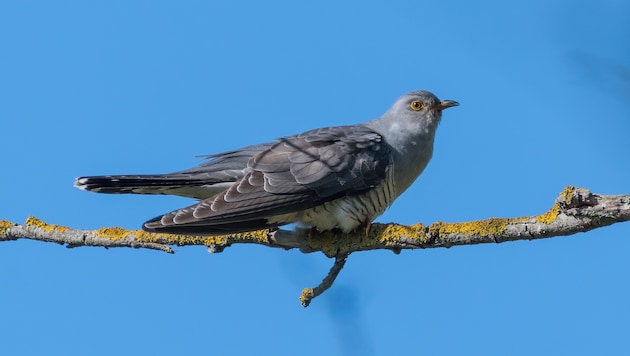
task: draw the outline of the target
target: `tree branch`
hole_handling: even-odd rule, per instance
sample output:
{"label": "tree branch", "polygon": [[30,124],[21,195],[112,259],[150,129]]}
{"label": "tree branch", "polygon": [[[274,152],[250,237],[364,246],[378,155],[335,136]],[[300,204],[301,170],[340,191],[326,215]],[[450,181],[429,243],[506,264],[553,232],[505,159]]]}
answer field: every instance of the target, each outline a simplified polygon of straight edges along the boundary
{"label": "tree branch", "polygon": [[574,234],[617,223],[630,220],[630,195],[598,195],[578,187],[566,187],[560,194],[549,211],[538,216],[513,218],[492,218],[478,221],[458,223],[436,222],[428,226],[419,223],[409,226],[394,224],[373,224],[368,235],[363,231],[346,234],[330,232],[319,233],[310,229],[280,230],[270,231],[264,230],[220,236],[196,236],[148,233],[140,230],[128,230],[117,227],[103,228],[96,230],[80,230],[46,223],[34,217],[29,217],[23,225],[0,219],[0,241],[16,240],[23,238],[64,244],[68,247],[91,246],[147,248],[173,253],[171,246],[200,245],[207,246],[209,252],[218,253],[230,245],[240,243],[252,243],[287,249],[298,248],[305,253],[320,251],[330,257],[335,257],[336,261],[329,273],[319,286],[305,289],[300,299],[304,306],[331,286],[350,253],[367,250],[390,249],[397,253],[404,249],[447,247],[491,242],[496,243],[519,240],[529,240]]}

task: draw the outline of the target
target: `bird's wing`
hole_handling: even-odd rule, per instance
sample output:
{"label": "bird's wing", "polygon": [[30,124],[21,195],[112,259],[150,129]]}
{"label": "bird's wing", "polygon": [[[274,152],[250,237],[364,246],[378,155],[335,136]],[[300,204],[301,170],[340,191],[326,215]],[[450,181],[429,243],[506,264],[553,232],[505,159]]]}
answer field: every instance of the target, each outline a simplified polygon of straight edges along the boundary
{"label": "bird's wing", "polygon": [[390,149],[381,135],[364,126],[341,126],[314,130],[279,140],[269,148],[253,156],[248,163],[249,171],[226,191],[193,205],[150,220],[144,226],[145,230],[153,231],[183,233],[215,233],[240,231],[268,227],[267,218],[304,210],[344,196],[365,192],[379,184],[385,178],[391,163]]}

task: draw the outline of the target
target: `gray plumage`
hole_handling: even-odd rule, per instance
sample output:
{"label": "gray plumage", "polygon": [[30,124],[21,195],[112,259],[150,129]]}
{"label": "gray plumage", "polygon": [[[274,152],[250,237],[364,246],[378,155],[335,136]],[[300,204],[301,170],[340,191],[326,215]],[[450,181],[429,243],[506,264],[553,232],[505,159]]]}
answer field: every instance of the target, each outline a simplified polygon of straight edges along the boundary
{"label": "gray plumage", "polygon": [[184,171],[159,175],[130,175],[81,177],[76,179],[75,186],[81,189],[104,193],[168,194],[200,199],[198,203],[149,220],[142,226],[146,231],[186,234],[223,234],[274,227],[297,222],[321,231],[337,229],[347,232],[369,224],[415,181],[431,159],[435,134],[443,109],[457,105],[454,101],[441,101],[428,91],[414,91],[399,98],[387,112],[377,119],[356,125],[320,128],[297,135],[281,138],[275,142],[251,146],[211,156],[201,165]]}

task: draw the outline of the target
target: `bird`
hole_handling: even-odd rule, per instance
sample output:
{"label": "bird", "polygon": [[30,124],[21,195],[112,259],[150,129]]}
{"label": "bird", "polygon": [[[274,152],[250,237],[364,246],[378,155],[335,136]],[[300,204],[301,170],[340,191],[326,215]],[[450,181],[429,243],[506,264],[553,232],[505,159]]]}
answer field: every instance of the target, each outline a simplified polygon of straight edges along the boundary
{"label": "bird", "polygon": [[265,229],[273,230],[285,225],[294,223],[320,231],[338,231],[345,233],[369,227],[373,220],[382,214],[422,173],[432,157],[435,135],[444,109],[459,105],[455,100],[439,100],[431,91],[416,90],[399,97],[386,112],[376,119],[353,125],[326,127],[310,130],[300,134],[280,138],[274,141],[207,156],[202,164],[186,170],[166,174],[86,176],[76,178],[74,185],[80,189],[99,193],[166,194],[198,199],[196,203],[150,219],[142,225],[144,231],[159,233],[209,235],[223,235]]}

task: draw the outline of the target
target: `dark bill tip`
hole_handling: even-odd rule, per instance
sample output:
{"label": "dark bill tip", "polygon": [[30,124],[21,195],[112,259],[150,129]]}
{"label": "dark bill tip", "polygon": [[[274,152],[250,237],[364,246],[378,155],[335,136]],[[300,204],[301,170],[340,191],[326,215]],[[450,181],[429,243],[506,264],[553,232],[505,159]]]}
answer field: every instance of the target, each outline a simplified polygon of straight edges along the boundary
{"label": "dark bill tip", "polygon": [[456,101],[450,100],[441,100],[437,107],[438,110],[442,110],[450,107],[457,106],[460,104]]}

